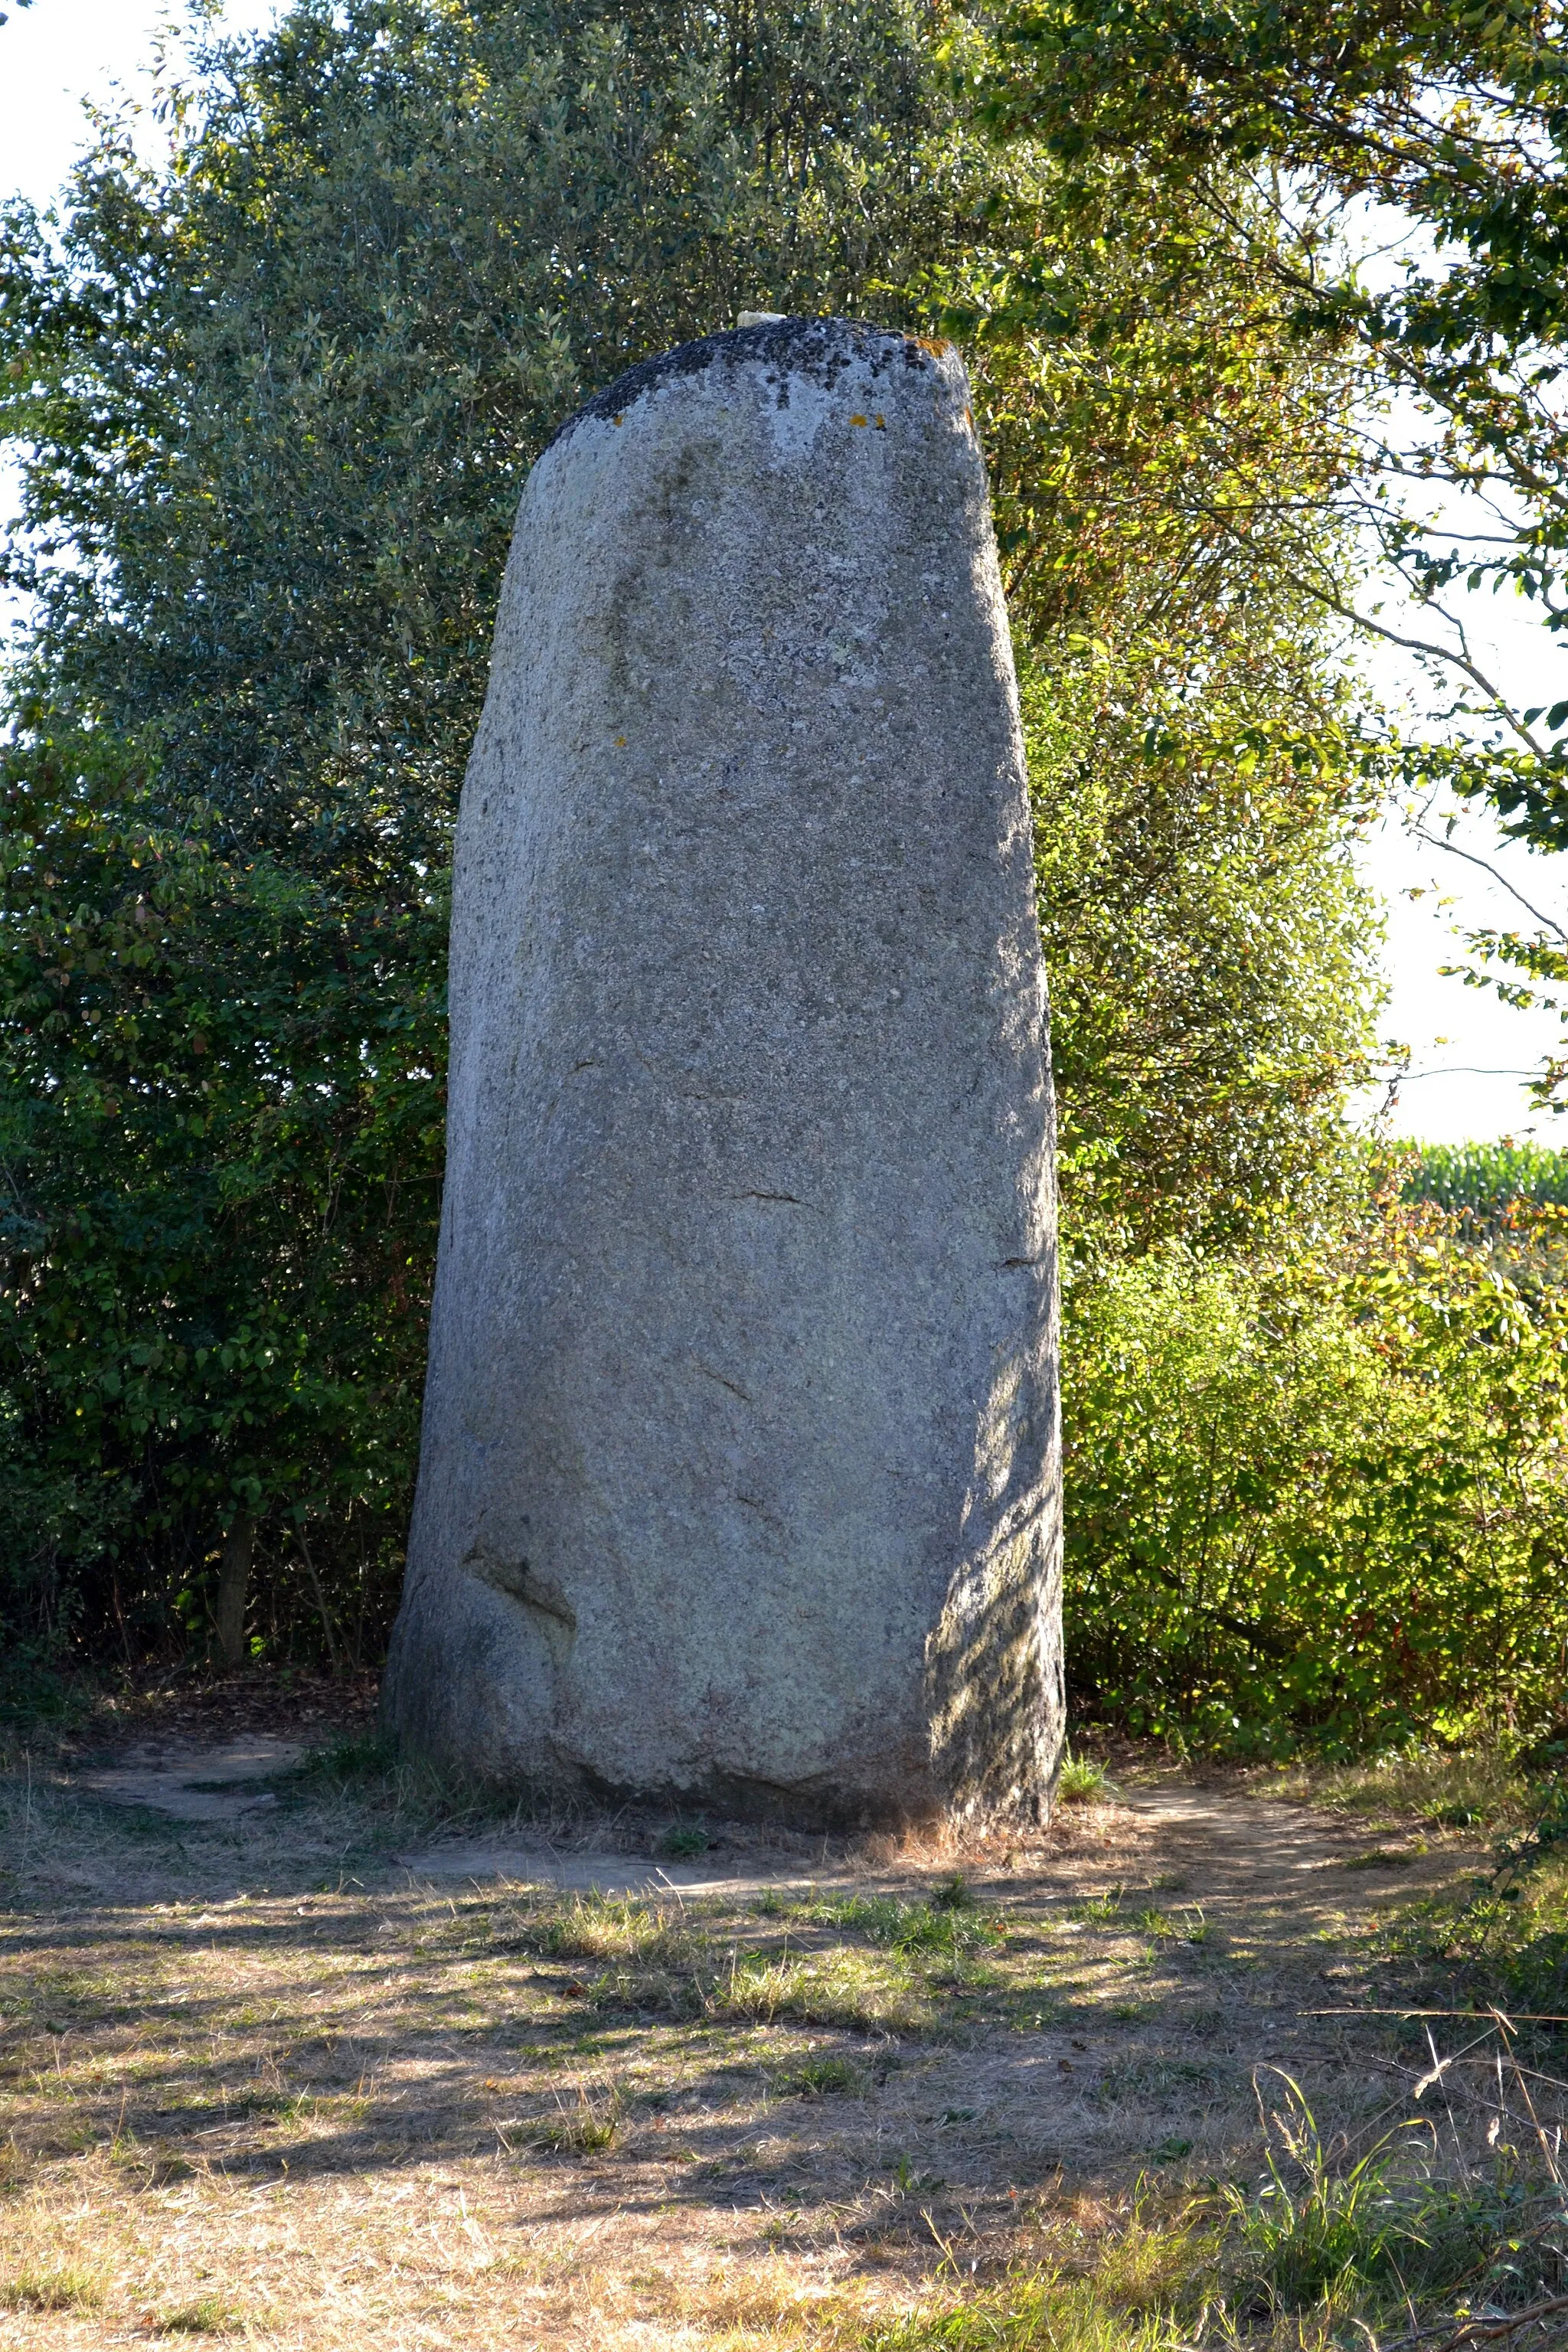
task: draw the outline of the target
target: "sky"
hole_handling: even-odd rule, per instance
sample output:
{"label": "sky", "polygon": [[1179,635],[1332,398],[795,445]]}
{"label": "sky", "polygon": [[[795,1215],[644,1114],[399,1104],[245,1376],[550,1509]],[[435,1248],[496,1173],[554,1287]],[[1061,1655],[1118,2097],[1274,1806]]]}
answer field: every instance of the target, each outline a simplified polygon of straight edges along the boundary
{"label": "sky", "polygon": [[[1559,1046],[1564,1024],[1550,1012],[1520,1010],[1443,971],[1470,962],[1462,935],[1466,929],[1540,930],[1531,908],[1568,929],[1568,855],[1535,853],[1507,838],[1486,810],[1449,800],[1422,809],[1391,808],[1363,844],[1358,864],[1384,901],[1386,933],[1382,960],[1390,994],[1378,1028],[1384,1044],[1409,1047],[1409,1076],[1401,1081],[1391,1110],[1386,1088],[1373,1088],[1354,1106],[1362,1118],[1381,1117],[1386,1132],[1439,1143],[1511,1135],[1568,1147],[1568,1119],[1532,1108],[1522,1077]],[[1568,698],[1568,648],[1549,639],[1511,590],[1495,598],[1486,590],[1464,600],[1467,635],[1480,667],[1525,707]],[[1411,682],[1408,658],[1391,649],[1366,656],[1362,664],[1379,695],[1394,703]],[[1391,624],[1418,627],[1391,594],[1381,616]]]}
{"label": "sky", "polygon": [[[1568,925],[1568,857],[1540,856],[1501,840],[1495,824],[1471,811],[1428,812],[1426,832],[1441,839],[1448,814],[1457,817],[1453,841],[1469,858],[1423,843],[1395,811],[1374,828],[1359,852],[1362,867],[1388,907],[1383,963],[1390,992],[1379,1034],[1410,1049],[1410,1069],[1391,1106],[1385,1087],[1373,1088],[1354,1106],[1361,1119],[1381,1118],[1386,1132],[1440,1142],[1533,1133],[1568,1145],[1568,1121],[1531,1113],[1522,1079],[1560,1035],[1554,1017],[1507,1008],[1491,993],[1442,976],[1441,966],[1462,962],[1464,927],[1521,927],[1528,918],[1504,885]],[[143,69],[160,39],[185,20],[166,0],[37,0],[26,8],[0,2],[0,194],[20,193],[47,206],[87,138],[82,101],[112,102],[118,95],[145,105],[150,90]],[[1477,641],[1531,704],[1568,696],[1568,652],[1549,645],[1519,599],[1481,594],[1466,618]],[[276,14],[275,0],[226,0],[221,21],[236,31],[266,26]],[[1369,664],[1380,693],[1397,698],[1410,674],[1405,658],[1387,649]],[[141,132],[150,147],[156,144],[156,125],[144,110]],[[0,473],[0,513],[14,502]]]}
{"label": "sky", "polygon": [[[58,188],[73,157],[85,142],[83,99],[109,100],[117,85],[130,96],[148,94],[142,69],[153,55],[163,26],[184,22],[184,12],[163,0],[33,0],[31,6],[18,7],[16,0],[0,2],[0,192],[20,192],[42,205]],[[236,31],[262,26],[275,16],[274,0],[227,0],[220,21]]]}

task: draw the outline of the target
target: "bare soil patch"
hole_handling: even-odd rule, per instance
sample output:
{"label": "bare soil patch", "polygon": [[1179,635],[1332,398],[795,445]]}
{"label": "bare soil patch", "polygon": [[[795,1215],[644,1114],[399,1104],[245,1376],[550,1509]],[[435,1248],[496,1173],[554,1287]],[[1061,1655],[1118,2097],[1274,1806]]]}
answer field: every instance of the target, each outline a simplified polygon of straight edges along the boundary
{"label": "bare soil patch", "polygon": [[1256,2068],[1284,2067],[1336,2127],[1357,2131],[1405,2095],[1418,2062],[1386,2008],[1392,1979],[1373,1941],[1380,1920],[1471,1866],[1476,1839],[1412,1824],[1368,1843],[1365,1825],[1159,1775],[1129,1776],[1115,1801],[1068,1811],[1038,1840],[824,1846],[710,1824],[708,1853],[660,1854],[672,1825],[648,1818],[432,1824],[380,1787],[295,1769],[300,1741],[257,1721],[146,1732],[24,1766],[5,1782],[0,1950],[0,2054],[6,2113],[0,2342],[91,2347],[204,2331],[284,2347],[843,2344],[933,2294],[955,2295],[1152,2194],[1257,2168]]}

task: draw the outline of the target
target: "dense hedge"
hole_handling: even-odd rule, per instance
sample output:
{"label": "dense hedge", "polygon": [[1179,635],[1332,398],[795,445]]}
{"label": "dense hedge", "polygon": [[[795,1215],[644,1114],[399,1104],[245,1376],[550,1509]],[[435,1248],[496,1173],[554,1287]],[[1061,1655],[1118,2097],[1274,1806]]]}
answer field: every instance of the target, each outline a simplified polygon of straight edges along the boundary
{"label": "dense hedge", "polygon": [[1514,1276],[1440,1209],[1382,1200],[1362,1223],[1268,1256],[1206,1258],[1176,1247],[1080,1271],[1068,1289],[1066,1390],[1069,1646],[1078,1704],[1122,1722],[1217,1748],[1278,1753],[1304,1738],[1341,1752],[1422,1735],[1536,1737],[1562,1715],[1568,1643],[1568,1291]]}

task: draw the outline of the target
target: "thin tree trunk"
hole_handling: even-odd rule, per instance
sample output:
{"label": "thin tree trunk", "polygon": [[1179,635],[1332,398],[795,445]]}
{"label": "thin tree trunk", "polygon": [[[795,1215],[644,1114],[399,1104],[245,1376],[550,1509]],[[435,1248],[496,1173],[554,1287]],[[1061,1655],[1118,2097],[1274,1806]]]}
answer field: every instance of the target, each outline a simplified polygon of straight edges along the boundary
{"label": "thin tree trunk", "polygon": [[232,1666],[242,1663],[245,1653],[245,1623],[254,1545],[255,1521],[248,1513],[237,1516],[223,1543],[214,1622],[219,1652],[226,1664]]}
{"label": "thin tree trunk", "polygon": [[334,1674],[337,1669],[337,1655],[332,1626],[322,1588],[301,1528],[297,1538],[315,1598],[331,1669]]}

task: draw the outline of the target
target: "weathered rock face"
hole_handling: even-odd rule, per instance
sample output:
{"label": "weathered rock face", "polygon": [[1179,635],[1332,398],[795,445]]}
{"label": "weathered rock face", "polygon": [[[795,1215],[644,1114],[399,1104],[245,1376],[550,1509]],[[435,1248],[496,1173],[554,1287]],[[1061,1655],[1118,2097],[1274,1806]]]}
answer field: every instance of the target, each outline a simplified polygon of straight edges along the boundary
{"label": "weathered rock face", "polygon": [[629,374],[574,416],[530,476],[502,596],[489,698],[462,798],[455,889],[448,1160],[417,1505],[384,1706],[390,1728],[432,1758],[501,1784],[557,1783],[843,1824],[963,1809],[1035,1811],[1049,1795],[1061,1734],[1052,1118],[1043,983],[1016,693],[983,473],[962,365],[952,351],[840,321],[784,320],[691,344]]}

